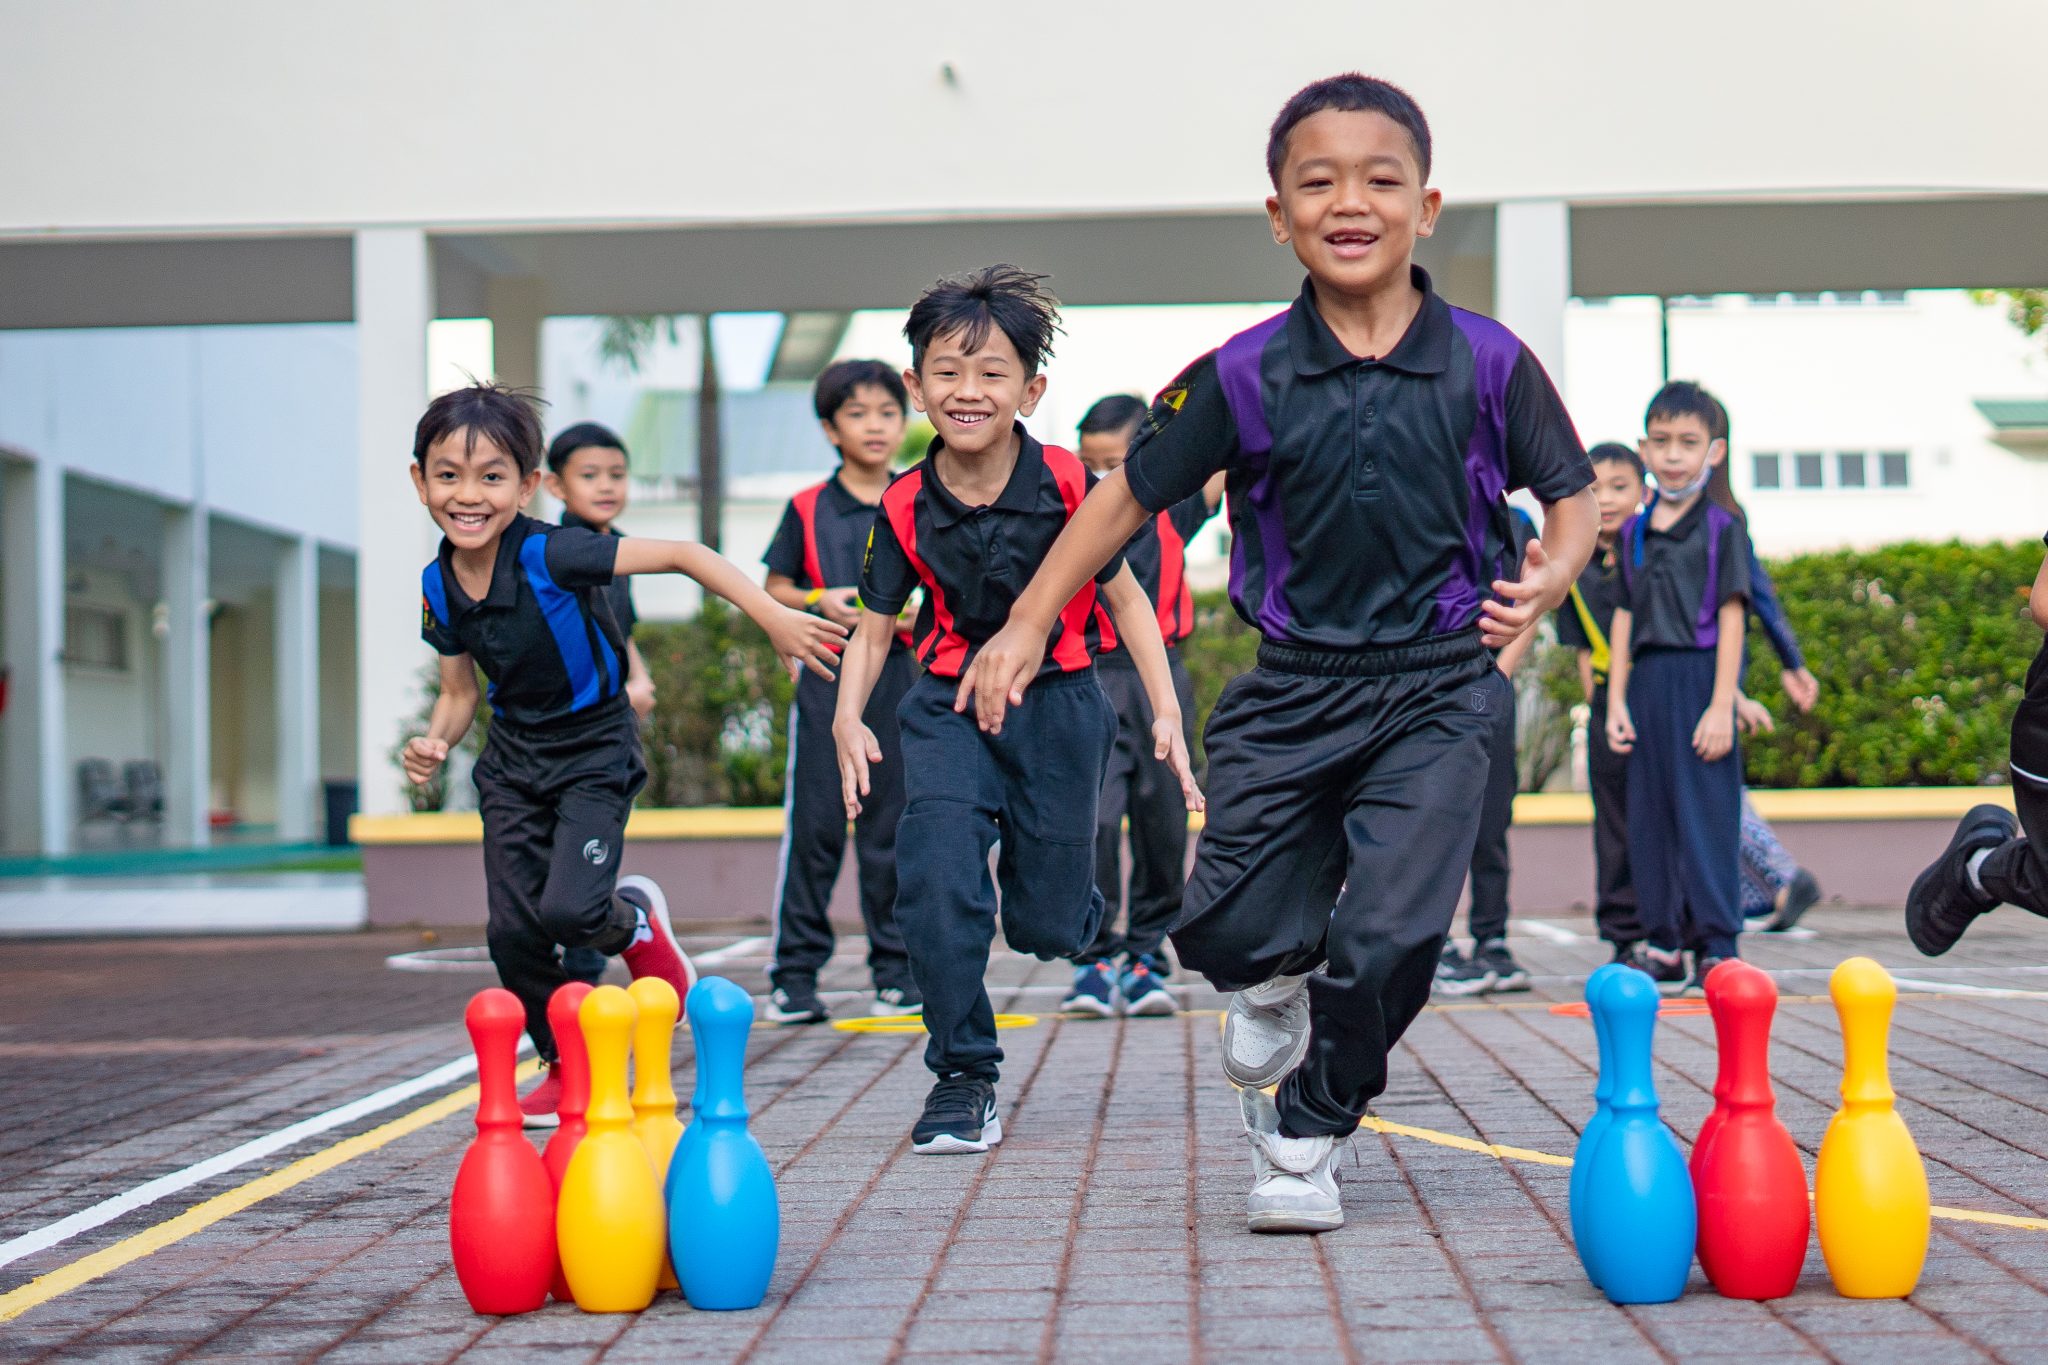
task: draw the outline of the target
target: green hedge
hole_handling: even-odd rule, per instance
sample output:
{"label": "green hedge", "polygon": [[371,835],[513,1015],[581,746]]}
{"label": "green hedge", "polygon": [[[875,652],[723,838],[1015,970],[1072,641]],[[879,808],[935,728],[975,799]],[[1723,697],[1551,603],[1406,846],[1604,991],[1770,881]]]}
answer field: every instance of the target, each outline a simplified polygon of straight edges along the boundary
{"label": "green hedge", "polygon": [[[1799,717],[1783,696],[1777,663],[1760,631],[1751,631],[1748,690],[1774,711],[1778,732],[1745,741],[1748,776],[1756,786],[1973,785],[2005,781],[2008,728],[2026,670],[2043,637],[2026,612],[2026,596],[2043,554],[2037,542],[2016,545],[1902,544],[1877,550],[1805,555],[1772,564],[1772,575],[1822,691],[1814,713]],[[650,776],[641,805],[780,805],[787,752],[786,722],[793,688],[759,630],[715,600],[694,621],[643,624],[635,637],[657,685],[657,708],[646,733]],[[1545,641],[1523,673],[1523,786],[1536,788],[1568,752],[1566,711],[1579,692],[1570,653]],[[1256,660],[1257,635],[1236,618],[1222,592],[1197,595],[1195,632],[1181,649],[1195,686],[1198,734],[1225,683]],[[432,790],[415,804],[438,808],[441,793]]]}

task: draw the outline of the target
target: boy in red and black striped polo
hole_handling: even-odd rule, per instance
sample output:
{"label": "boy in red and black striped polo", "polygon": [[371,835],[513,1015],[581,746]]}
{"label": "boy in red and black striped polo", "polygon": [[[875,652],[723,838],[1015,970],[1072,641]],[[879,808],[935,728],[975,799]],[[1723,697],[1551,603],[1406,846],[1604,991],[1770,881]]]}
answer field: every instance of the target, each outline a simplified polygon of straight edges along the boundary
{"label": "boy in red and black striped polo", "polygon": [[872,789],[872,768],[888,761],[862,715],[905,602],[924,587],[913,647],[926,669],[898,708],[906,805],[897,830],[897,917],[924,1005],[927,1065],[939,1076],[911,1137],[919,1153],[982,1152],[1002,1139],[994,1088],[1002,1053],[983,977],[999,904],[987,861],[997,842],[1003,928],[1010,947],[1048,959],[1075,956],[1095,937],[1104,907],[1092,874],[1096,806],[1117,720],[1094,675],[1091,625],[1099,592],[1153,702],[1155,751],[1178,773],[1187,804],[1198,805],[1175,695],[1151,603],[1116,554],[1058,610],[1030,702],[984,732],[966,708],[960,677],[977,650],[997,630],[1094,480],[1070,451],[1041,445],[1017,424],[1042,398],[1058,307],[1037,276],[1001,265],[938,283],[921,297],[906,322],[914,367],[904,375],[912,398],[937,430],[930,452],[883,494],[862,579],[863,615],[845,654],[834,728],[847,813],[855,818]]}

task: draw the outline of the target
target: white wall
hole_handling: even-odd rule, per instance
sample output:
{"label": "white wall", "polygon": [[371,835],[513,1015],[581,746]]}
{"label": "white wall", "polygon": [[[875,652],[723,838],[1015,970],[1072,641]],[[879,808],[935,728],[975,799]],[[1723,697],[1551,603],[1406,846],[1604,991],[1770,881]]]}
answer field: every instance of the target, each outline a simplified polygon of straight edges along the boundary
{"label": "white wall", "polygon": [[162,674],[161,645],[150,632],[147,606],[134,600],[124,576],[92,570],[71,570],[67,575],[66,605],[84,605],[119,613],[125,622],[128,668],[118,671],[71,662],[64,665],[66,752],[58,756],[67,783],[75,784],[76,763],[87,758],[107,758],[118,770],[123,762],[144,759],[162,760],[159,696]]}
{"label": "white wall", "polygon": [[1478,0],[1459,8],[1320,0],[1284,9],[1202,0],[1171,8],[1055,0],[1033,6],[885,11],[823,4],[741,5],[374,0],[340,7],[223,0],[184,5],[108,1],[9,6],[0,19],[0,84],[21,116],[0,122],[0,233],[174,225],[193,229],[418,222],[694,221],[1250,205],[1264,196],[1263,133],[1284,97],[1308,80],[1357,65],[1409,85],[1435,120],[1442,184],[1458,199],[1679,195],[1795,189],[2048,188],[2035,84],[1995,70],[1995,55],[2048,48],[2048,7],[2009,0],[1961,0],[1939,7],[1889,0],[1860,7],[1729,0],[1708,10],[1595,0],[1564,7]]}

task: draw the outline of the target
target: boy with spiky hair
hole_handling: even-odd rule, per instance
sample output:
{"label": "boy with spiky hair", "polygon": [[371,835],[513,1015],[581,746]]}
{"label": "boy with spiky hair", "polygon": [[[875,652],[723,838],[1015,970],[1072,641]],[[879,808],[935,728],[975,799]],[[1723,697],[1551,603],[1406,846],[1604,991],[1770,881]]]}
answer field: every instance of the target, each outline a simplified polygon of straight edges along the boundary
{"label": "boy with spiky hair", "polygon": [[[1147,519],[1226,471],[1233,530],[1231,600],[1263,637],[1257,668],[1226,687],[1205,730],[1211,810],[1172,940],[1180,961],[1232,995],[1223,1030],[1224,1073],[1237,1084],[1255,1164],[1247,1221],[1254,1231],[1323,1231],[1344,1222],[1335,1177],[1340,1148],[1386,1083],[1388,1053],[1425,1003],[1474,845],[1495,712],[1513,699],[1487,648],[1504,646],[1561,602],[1592,547],[1597,523],[1587,456],[1535,356],[1498,322],[1446,305],[1412,259],[1416,239],[1433,231],[1442,195],[1429,187],[1429,127],[1412,98],[1388,83],[1348,73],[1313,83],[1288,100],[1269,132],[1270,227],[1309,273],[1297,302],[1194,363],[1154,406],[1128,462],[1097,487],[964,679],[984,728],[997,734],[1035,679],[1058,606]],[[1505,492],[1527,486],[1547,511],[1517,581],[1489,580],[1510,534]]]}
{"label": "boy with spiky hair", "polygon": [[1096,805],[1117,720],[1094,675],[1089,626],[1100,592],[1153,704],[1153,752],[1172,765],[1190,807],[1198,807],[1176,696],[1150,602],[1114,549],[1081,577],[1054,611],[1034,697],[1003,733],[978,733],[961,675],[1010,609],[1095,480],[1070,451],[1039,444],[1020,424],[1041,399],[1058,313],[1040,277],[1001,264],[941,281],[919,298],[906,323],[913,365],[903,376],[913,403],[936,428],[928,455],[884,492],[868,548],[861,587],[862,615],[845,653],[833,726],[847,816],[857,819],[885,753],[862,717],[903,608],[915,587],[925,589],[912,646],[925,668],[898,708],[905,807],[897,828],[897,918],[924,1007],[927,1065],[938,1076],[911,1137],[918,1153],[984,1152],[1003,1138],[994,1092],[1002,1053],[983,980],[998,907],[987,860],[999,840],[1000,915],[1009,946],[1049,960],[1079,954],[1096,934],[1104,907],[1092,875]]}

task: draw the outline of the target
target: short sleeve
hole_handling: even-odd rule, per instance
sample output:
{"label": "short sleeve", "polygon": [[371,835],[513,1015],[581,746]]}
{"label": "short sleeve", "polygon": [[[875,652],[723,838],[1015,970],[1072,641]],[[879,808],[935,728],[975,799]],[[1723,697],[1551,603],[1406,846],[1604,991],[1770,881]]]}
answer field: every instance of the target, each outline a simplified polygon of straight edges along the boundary
{"label": "short sleeve", "polygon": [[545,533],[544,561],[549,575],[560,587],[571,590],[610,584],[613,580],[619,537],[578,527],[559,527]]}
{"label": "short sleeve", "polygon": [[914,566],[896,534],[893,523],[887,512],[885,503],[875,516],[865,553],[860,594],[864,609],[892,616],[899,614],[920,582]]}
{"label": "short sleeve", "polygon": [[793,500],[787,507],[763,557],[763,563],[770,572],[788,577],[802,587],[813,588],[825,585],[809,583],[801,519]]}
{"label": "short sleeve", "polygon": [[1510,376],[1505,403],[1508,491],[1527,487],[1543,503],[1553,503],[1573,495],[1593,483],[1593,474],[1586,453],[1563,403],[1535,356],[1523,345]]}
{"label": "short sleeve", "polygon": [[1721,528],[1717,550],[1716,595],[1715,602],[1717,607],[1737,598],[1747,600],[1752,594],[1751,577],[1752,554],[1746,529],[1738,518],[1730,516]]}
{"label": "short sleeve", "polygon": [[1206,481],[1227,467],[1238,450],[1237,430],[1217,372],[1214,352],[1193,363],[1158,396],[1141,424],[1123,470],[1134,497],[1148,511],[1159,513],[1200,492]]}
{"label": "short sleeve", "polygon": [[1167,512],[1168,520],[1184,542],[1192,539],[1215,513],[1218,507],[1210,505],[1204,492],[1199,491],[1173,505]]}
{"label": "short sleeve", "polygon": [[[427,590],[423,588],[421,600],[421,638],[443,656],[453,657],[467,652],[465,647],[438,614]],[[427,570],[427,574],[439,574],[438,563]]]}

